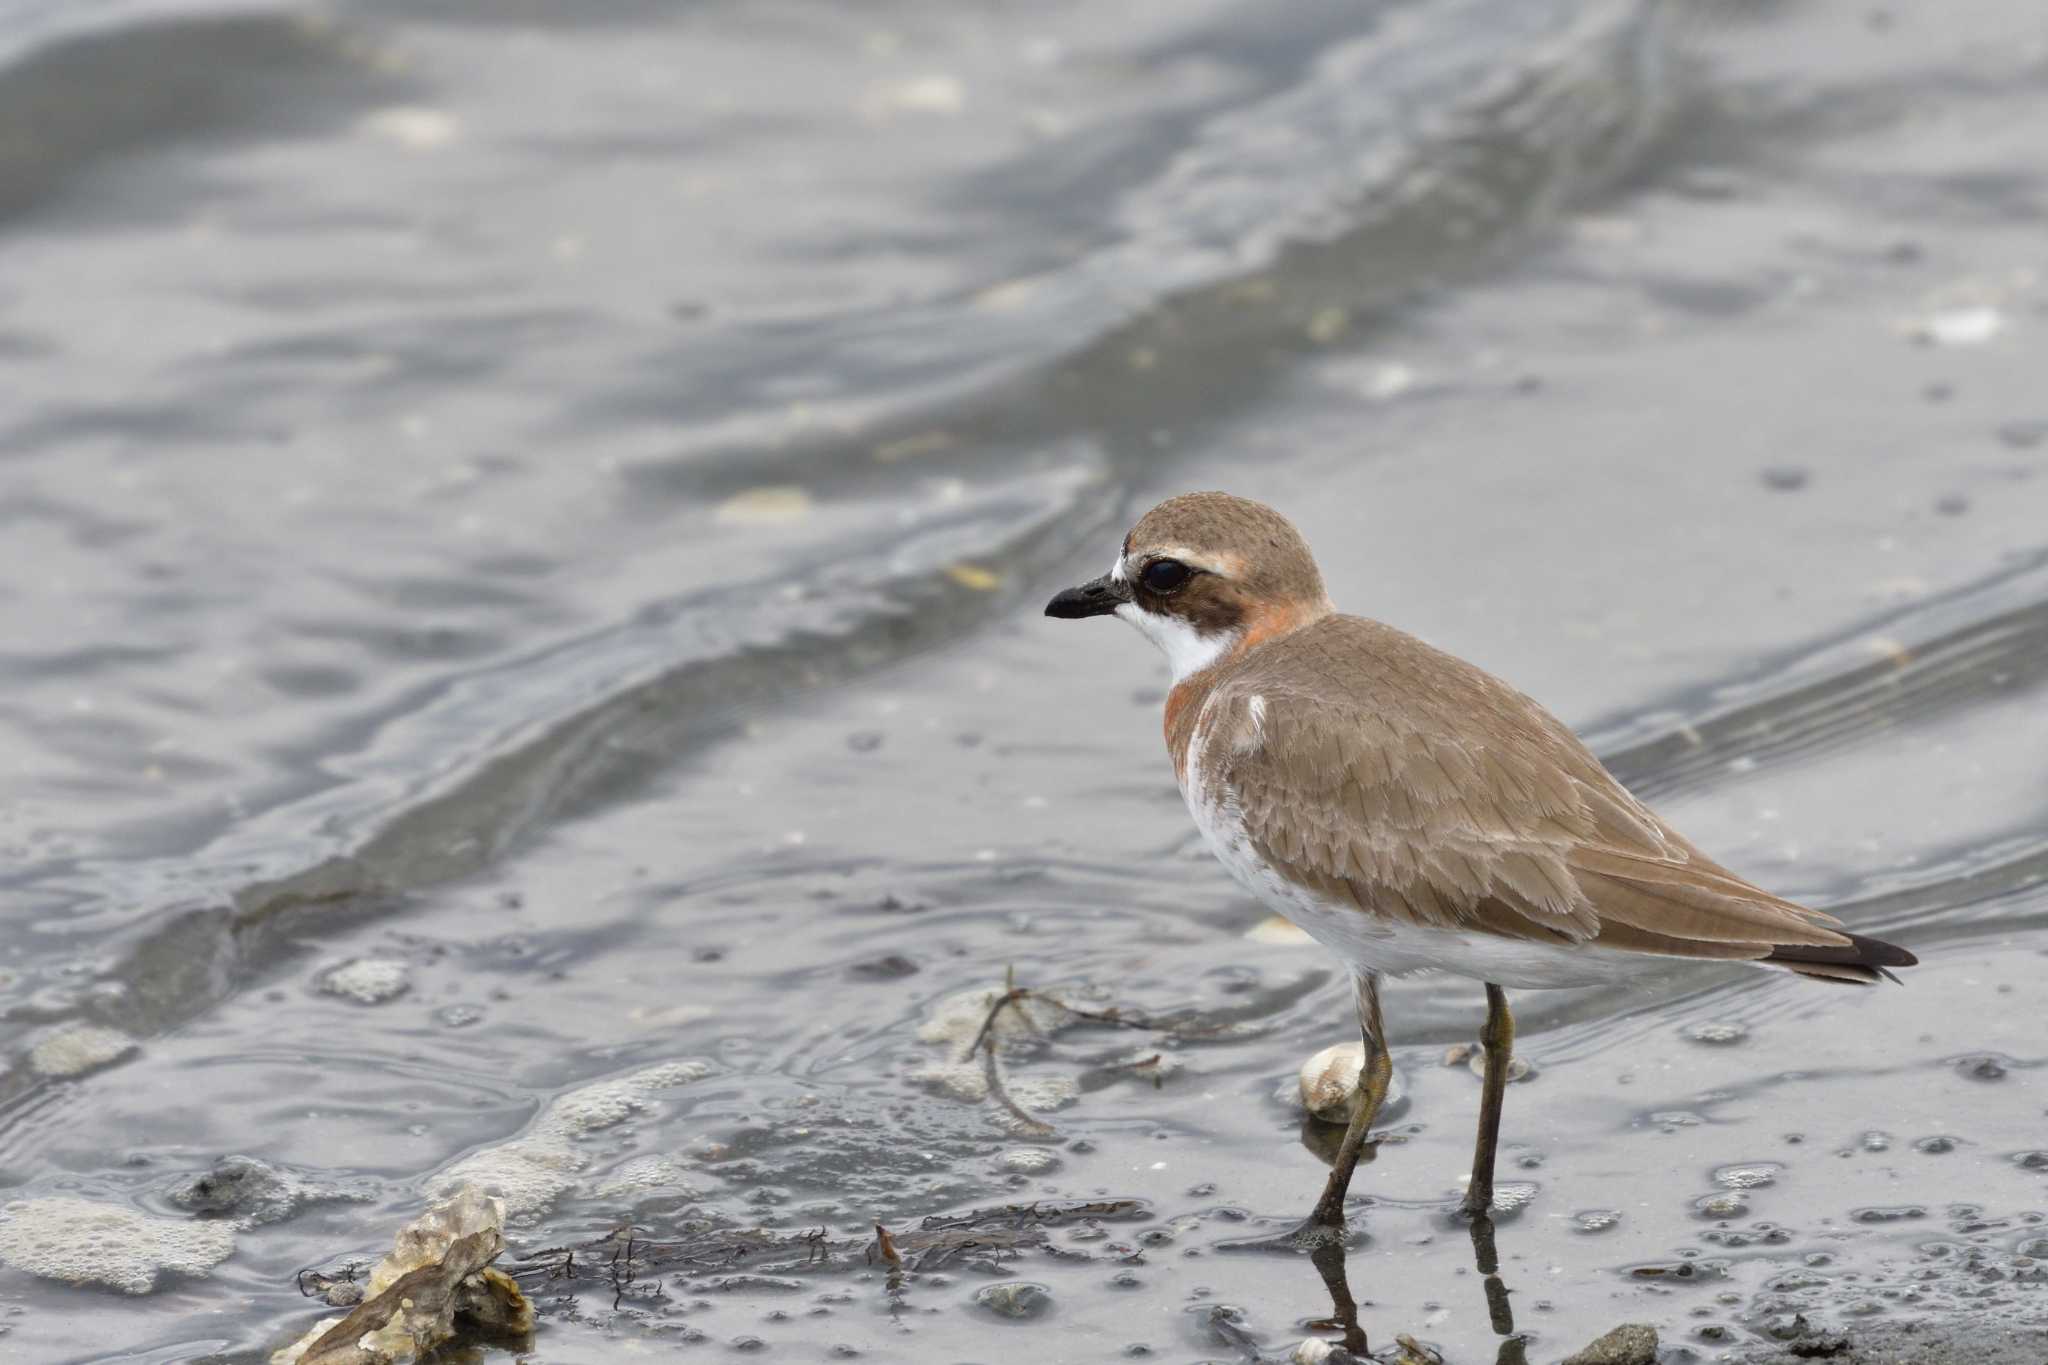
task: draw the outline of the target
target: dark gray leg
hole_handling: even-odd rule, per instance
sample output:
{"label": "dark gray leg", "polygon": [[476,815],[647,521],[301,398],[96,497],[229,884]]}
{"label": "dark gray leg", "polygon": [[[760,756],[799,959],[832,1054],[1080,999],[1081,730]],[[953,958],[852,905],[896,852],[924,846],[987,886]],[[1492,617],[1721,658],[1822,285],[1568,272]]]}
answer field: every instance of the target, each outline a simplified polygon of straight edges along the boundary
{"label": "dark gray leg", "polygon": [[1485,1060],[1482,1100],[1471,1181],[1461,1207],[1469,1215],[1485,1215],[1493,1205],[1494,1171],[1500,1120],[1513,1049],[1514,1024],[1503,989],[1489,982],[1485,987],[1488,1003],[1488,1016],[1481,1038]]}
{"label": "dark gray leg", "polygon": [[1309,1220],[1312,1225],[1339,1230],[1344,1226],[1343,1209],[1348,1187],[1370,1128],[1386,1096],[1391,1081],[1391,1061],[1385,1038],[1375,975],[1361,973],[1355,978],[1357,1009],[1365,1055],[1358,1101],[1335,1158],[1325,1188]]}

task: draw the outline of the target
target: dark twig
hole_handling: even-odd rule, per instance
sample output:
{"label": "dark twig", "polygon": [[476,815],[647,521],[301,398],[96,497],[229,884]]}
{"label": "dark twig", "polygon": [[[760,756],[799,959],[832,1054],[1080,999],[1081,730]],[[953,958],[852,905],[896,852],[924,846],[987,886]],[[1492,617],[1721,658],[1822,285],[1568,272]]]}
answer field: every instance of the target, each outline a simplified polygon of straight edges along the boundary
{"label": "dark twig", "polygon": [[309,1268],[298,1270],[296,1277],[297,1288],[303,1297],[326,1297],[335,1284],[353,1284],[359,1271],[364,1268],[364,1262],[352,1261],[345,1264],[337,1275]]}
{"label": "dark twig", "polygon": [[[962,1056],[970,1056],[988,1042],[995,1023],[1002,1010],[1012,1007],[1033,994],[1029,989],[1013,987],[1008,989],[991,1004],[982,1024]],[[1020,1016],[1029,1022],[1028,1017],[1020,1012]]]}
{"label": "dark twig", "polygon": [[[1003,1009],[1015,1007],[1032,992],[1011,984],[992,1004],[963,1057],[973,1056],[976,1051],[982,1052],[984,1075],[989,1092],[1025,1133],[1038,1136],[1049,1135],[1054,1129],[1028,1112],[1011,1096],[1001,1076],[994,1033],[995,1024]],[[1019,1016],[1029,1025],[1029,1017],[1019,1010]],[[1013,968],[1009,980],[1014,981]]]}
{"label": "dark twig", "polygon": [[[1021,1006],[1025,1000],[1039,1000],[1073,1017],[1093,1023],[1145,1031],[1187,1034],[1185,1029],[1142,1016],[1132,1017],[1117,1006],[1101,1011],[1078,1008],[1054,996],[1015,985],[1014,967],[1006,969],[1005,990],[992,1001],[978,1030],[962,1055],[962,1061],[980,1051],[989,1093],[1027,1135],[1039,1136],[1051,1135],[1056,1128],[1026,1111],[1012,1096],[1003,1080],[997,1054],[995,1027],[1004,1009],[1014,1010],[1029,1028],[1032,1022]],[[1162,1058],[1157,1054],[1132,1064],[1135,1069],[1142,1070],[1157,1066]]]}

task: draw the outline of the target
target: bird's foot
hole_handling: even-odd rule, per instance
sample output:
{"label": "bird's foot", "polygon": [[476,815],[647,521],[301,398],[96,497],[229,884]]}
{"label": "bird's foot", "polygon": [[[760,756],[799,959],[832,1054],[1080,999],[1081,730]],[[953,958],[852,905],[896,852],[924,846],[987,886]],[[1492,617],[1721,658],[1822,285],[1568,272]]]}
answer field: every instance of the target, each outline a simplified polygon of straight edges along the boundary
{"label": "bird's foot", "polygon": [[1310,1216],[1291,1228],[1267,1235],[1236,1239],[1220,1244],[1223,1249],[1292,1252],[1314,1252],[1327,1248],[1342,1248],[1350,1245],[1350,1233],[1340,1211],[1333,1215],[1319,1206]]}
{"label": "bird's foot", "polygon": [[1469,1191],[1460,1198],[1450,1214],[1452,1222],[1476,1223],[1483,1222],[1490,1224],[1498,1220],[1512,1220],[1519,1210],[1528,1203],[1530,1195],[1521,1188],[1512,1185],[1503,1190]]}

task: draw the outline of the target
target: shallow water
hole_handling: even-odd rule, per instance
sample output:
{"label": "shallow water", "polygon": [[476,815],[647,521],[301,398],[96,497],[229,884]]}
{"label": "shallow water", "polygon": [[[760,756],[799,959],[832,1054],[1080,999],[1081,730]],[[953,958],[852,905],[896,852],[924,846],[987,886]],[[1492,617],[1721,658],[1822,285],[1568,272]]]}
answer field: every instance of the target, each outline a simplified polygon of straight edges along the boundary
{"label": "shallow water", "polygon": [[[513,1257],[635,1226],[658,1242],[695,1231],[720,1249],[629,1277],[543,1281],[539,1360],[610,1360],[629,1350],[946,1360],[1281,1357],[1332,1307],[1316,1266],[1226,1245],[1298,1218],[1322,1177],[1291,1092],[1300,1060],[1350,1033],[1347,990],[1318,950],[1246,937],[1262,919],[1195,845],[1156,737],[1164,670],[1129,631],[1039,618],[1051,590],[1098,572],[1133,514],[1179,488],[1229,486],[1297,516],[1344,607],[1392,620],[1505,675],[1581,728],[1627,781],[1732,866],[1920,953],[1906,989],[1860,992],[1741,972],[1653,976],[1635,991],[1525,994],[1503,1162],[1529,1201],[1499,1228],[1500,1275],[1529,1361],[1553,1360],[1629,1318],[1710,1359],[1796,1310],[1828,1323],[1963,1312],[2040,1322],[2048,1211],[2038,964],[2047,948],[2048,398],[2041,389],[2048,41],[2029,5],[1945,5],[1940,19],[1850,5],[1509,4],[1037,7],[620,4],[0,5],[0,181],[5,577],[0,583],[0,877],[0,1203],[81,1198],[194,1226],[171,1193],[230,1152],[284,1167],[305,1185],[139,1296],[0,1270],[0,1355],[27,1360],[257,1358],[316,1319],[294,1273],[373,1257],[451,1171],[491,1174],[520,1207]],[[1499,1338],[1454,1199],[1479,1087],[1441,1056],[1478,1026],[1477,987],[1418,979],[1387,996],[1406,1099],[1370,1168],[1346,1275],[1375,1348],[1409,1332],[1459,1361],[1496,1359]],[[1016,982],[1174,1027],[1070,1025],[1010,1043],[1003,1072],[1053,1132],[1024,1132],[958,1074],[944,1004]],[[924,1260],[898,1284],[867,1249],[873,1228],[1034,1200],[1140,1202]],[[1019,1319],[977,1294],[1018,1280],[1048,1291]]]}

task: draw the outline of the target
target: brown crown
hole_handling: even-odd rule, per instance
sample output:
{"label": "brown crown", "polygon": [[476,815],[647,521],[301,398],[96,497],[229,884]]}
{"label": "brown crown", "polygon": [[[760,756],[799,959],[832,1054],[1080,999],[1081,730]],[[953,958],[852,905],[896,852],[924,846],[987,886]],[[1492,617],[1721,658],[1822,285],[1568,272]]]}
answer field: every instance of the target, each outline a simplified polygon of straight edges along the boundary
{"label": "brown crown", "polygon": [[1181,494],[1157,505],[1139,520],[1125,541],[1125,550],[1134,570],[1150,555],[1178,556],[1229,579],[1245,596],[1271,603],[1326,609],[1327,596],[1323,580],[1305,540],[1288,520],[1268,505],[1226,493],[1209,491]]}

